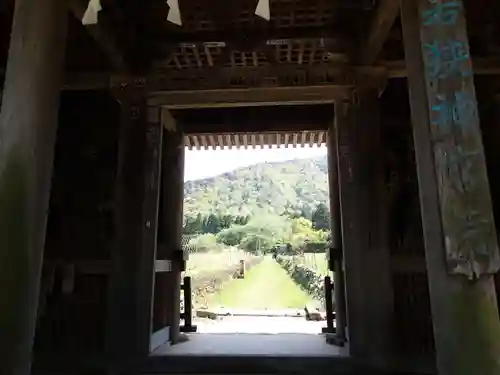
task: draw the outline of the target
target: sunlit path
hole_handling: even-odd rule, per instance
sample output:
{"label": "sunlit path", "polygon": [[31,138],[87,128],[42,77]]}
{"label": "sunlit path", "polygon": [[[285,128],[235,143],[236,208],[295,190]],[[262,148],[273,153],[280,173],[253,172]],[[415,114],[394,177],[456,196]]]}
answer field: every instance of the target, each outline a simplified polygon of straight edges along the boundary
{"label": "sunlit path", "polygon": [[247,272],[245,278],[231,281],[218,293],[214,296],[210,307],[219,307],[243,309],[270,309],[303,308],[307,303],[311,301],[311,297],[297,285],[293,281],[282,267],[278,264],[270,257],[266,257],[261,263]]}

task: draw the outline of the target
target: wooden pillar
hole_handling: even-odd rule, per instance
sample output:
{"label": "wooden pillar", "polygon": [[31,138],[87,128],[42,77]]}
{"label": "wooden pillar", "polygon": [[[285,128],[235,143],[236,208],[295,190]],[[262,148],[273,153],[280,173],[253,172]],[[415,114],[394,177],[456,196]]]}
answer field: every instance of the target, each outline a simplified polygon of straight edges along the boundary
{"label": "wooden pillar", "polygon": [[116,181],[116,240],[112,255],[107,342],[108,351],[117,366],[127,367],[131,360],[147,356],[149,352],[152,329],[152,306],[158,223],[161,162],[161,150],[163,129],[159,121],[155,121],[148,110],[142,97],[124,95],[122,102],[122,119],[119,144],[118,171]]}
{"label": "wooden pillar", "polygon": [[158,314],[164,315],[164,324],[170,327],[170,339],[172,344],[179,342],[181,279],[181,273],[183,269],[183,254],[181,250],[184,188],[184,159],[185,153],[183,132],[177,130],[165,131],[163,148],[162,187],[162,199],[160,233],[160,245],[158,251],[158,259],[167,259],[172,261],[171,272],[163,273],[158,275],[155,293],[158,305]]}
{"label": "wooden pillar", "polygon": [[157,248],[160,229],[159,225],[160,199],[162,180],[163,141],[164,129],[161,122],[160,112],[158,108],[148,108],[146,116],[146,139],[144,185],[144,196],[142,210],[142,238],[138,284],[139,288],[138,300],[139,312],[139,340],[140,344],[139,353],[143,355],[149,353],[151,346],[151,336],[153,332],[153,325],[154,287],[156,268]]}
{"label": "wooden pillar", "polygon": [[339,186],[346,289],[347,319],[350,356],[379,367],[388,367],[391,353],[392,287],[390,281],[390,263],[388,247],[384,243],[381,223],[383,208],[383,201],[380,193],[383,182],[383,176],[381,172],[381,140],[378,107],[378,90],[368,90],[358,93],[358,103],[354,105],[338,104],[336,112],[336,137],[338,153]]}
{"label": "wooden pillar", "polygon": [[499,269],[499,255],[487,178],[463,6],[462,1],[403,0],[401,9],[411,107],[425,246],[438,372],[442,375],[462,375],[474,373],[489,375],[500,374],[500,325],[492,274]]}
{"label": "wooden pillar", "polygon": [[[331,219],[330,223],[331,235],[331,244],[330,257],[335,256],[335,261],[329,261],[330,268],[333,263],[334,281],[335,323],[335,338],[334,343],[340,345],[344,345],[346,335],[345,330],[346,326],[345,307],[345,289],[343,261],[342,231],[339,192],[338,163],[338,155],[335,126],[335,122],[332,122],[328,132],[327,146],[328,158],[329,204],[330,202],[330,213]],[[343,105],[341,104],[334,110],[342,110]]]}
{"label": "wooden pillar", "polygon": [[58,115],[59,99],[66,35],[67,10],[65,0],[47,0],[42,5],[36,0],[16,0],[0,118],[0,364],[1,372],[12,375],[26,375],[30,374],[32,345],[35,329],[48,207]]}

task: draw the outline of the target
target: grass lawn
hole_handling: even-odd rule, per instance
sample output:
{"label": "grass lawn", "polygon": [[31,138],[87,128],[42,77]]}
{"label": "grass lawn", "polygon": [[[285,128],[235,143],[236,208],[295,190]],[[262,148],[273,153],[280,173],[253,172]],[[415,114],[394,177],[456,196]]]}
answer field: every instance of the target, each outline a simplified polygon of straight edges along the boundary
{"label": "grass lawn", "polygon": [[313,299],[297,285],[296,285],[283,268],[270,257],[266,257],[260,264],[247,271],[244,279],[236,279],[227,283],[221,291],[214,295],[210,303],[210,307],[260,309],[302,308]]}
{"label": "grass lawn", "polygon": [[220,251],[201,253],[195,253],[189,254],[189,258],[186,265],[187,266],[186,275],[195,278],[198,276],[203,276],[215,273],[219,271],[227,269],[234,265],[238,265],[241,259],[248,259],[249,255],[240,250],[231,251],[227,250],[225,251]]}

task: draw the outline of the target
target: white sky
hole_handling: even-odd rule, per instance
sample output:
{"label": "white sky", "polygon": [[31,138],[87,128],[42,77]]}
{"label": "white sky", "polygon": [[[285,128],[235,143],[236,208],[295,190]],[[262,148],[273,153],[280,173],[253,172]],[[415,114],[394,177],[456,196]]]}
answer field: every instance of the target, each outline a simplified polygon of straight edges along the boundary
{"label": "white sky", "polygon": [[291,147],[287,148],[282,147],[280,148],[273,146],[273,148],[239,149],[194,150],[190,151],[186,149],[185,172],[185,181],[200,179],[215,176],[242,167],[258,163],[283,161],[295,159],[307,158],[325,155],[327,151],[326,146],[314,147],[295,148]]}

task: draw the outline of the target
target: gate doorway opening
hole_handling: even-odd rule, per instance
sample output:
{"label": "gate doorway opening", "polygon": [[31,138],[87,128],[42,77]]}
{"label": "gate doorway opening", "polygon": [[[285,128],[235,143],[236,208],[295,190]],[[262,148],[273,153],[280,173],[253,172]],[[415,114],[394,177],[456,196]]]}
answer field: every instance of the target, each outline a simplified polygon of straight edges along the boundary
{"label": "gate doorway opening", "polygon": [[[208,351],[214,354],[286,354],[332,355],[331,348],[325,344],[324,333],[327,329],[324,278],[329,274],[326,257],[330,239],[328,168],[325,132],[318,132],[313,145],[299,148],[280,147],[276,144],[253,148],[237,149],[220,146],[207,150],[186,150],[185,166],[184,207],[182,246],[187,258],[184,275],[184,285],[189,284],[191,294],[181,293],[181,318],[191,310],[190,320],[181,319],[181,330],[187,332],[180,341],[189,341],[168,349],[168,353],[202,353]],[[247,145],[245,138],[252,139],[252,135],[223,135],[226,140]]]}

